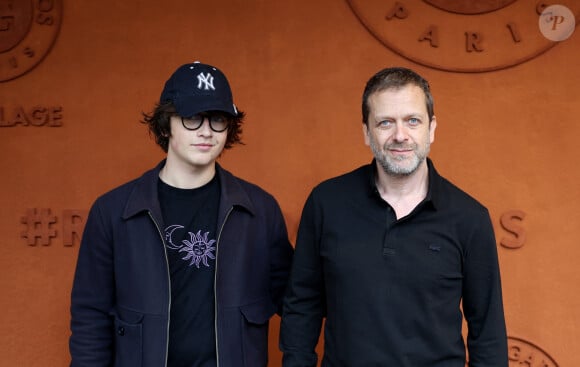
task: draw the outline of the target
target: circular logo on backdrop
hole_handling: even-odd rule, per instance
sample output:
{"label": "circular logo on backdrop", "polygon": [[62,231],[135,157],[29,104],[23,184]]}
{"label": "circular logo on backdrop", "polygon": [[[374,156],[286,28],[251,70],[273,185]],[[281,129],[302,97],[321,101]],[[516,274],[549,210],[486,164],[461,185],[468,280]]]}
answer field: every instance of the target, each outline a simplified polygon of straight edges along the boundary
{"label": "circular logo on backdrop", "polygon": [[58,34],[62,18],[62,0],[0,0],[0,81],[7,81],[19,77],[32,69],[40,63],[52,48]]}
{"label": "circular logo on backdrop", "polygon": [[559,367],[555,360],[546,352],[536,345],[526,340],[514,337],[508,337],[508,351],[509,367],[517,367],[524,366],[535,367]]}
{"label": "circular logo on backdrop", "polygon": [[[545,52],[564,39],[571,36],[576,25],[573,14],[580,14],[580,2],[576,0],[562,0],[553,5],[548,1],[514,0],[461,1],[453,0],[347,0],[352,11],[372,35],[389,49],[406,58],[422,65],[437,69],[458,72],[483,72],[502,69],[528,61]],[[542,15],[545,9],[556,7],[549,12],[552,17]],[[547,36],[543,28],[553,28]]]}

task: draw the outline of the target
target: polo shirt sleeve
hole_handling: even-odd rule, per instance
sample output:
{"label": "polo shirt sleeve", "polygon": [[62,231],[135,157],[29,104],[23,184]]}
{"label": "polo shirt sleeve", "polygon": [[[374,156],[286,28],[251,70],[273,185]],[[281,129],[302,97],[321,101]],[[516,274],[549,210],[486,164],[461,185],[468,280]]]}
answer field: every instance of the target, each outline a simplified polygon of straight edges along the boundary
{"label": "polo shirt sleeve", "polygon": [[490,216],[486,209],[482,209],[476,218],[471,219],[472,226],[469,232],[464,255],[463,310],[468,326],[467,343],[470,367],[508,367],[507,346],[507,337],[504,317],[500,276],[496,243]]}
{"label": "polo shirt sleeve", "polygon": [[323,318],[325,314],[325,295],[320,254],[319,250],[320,244],[320,209],[313,194],[311,194],[306,202],[299,227],[293,263],[288,287],[284,302],[280,336],[280,348],[283,353],[283,367],[314,367],[317,363],[317,356],[315,349],[320,335]]}

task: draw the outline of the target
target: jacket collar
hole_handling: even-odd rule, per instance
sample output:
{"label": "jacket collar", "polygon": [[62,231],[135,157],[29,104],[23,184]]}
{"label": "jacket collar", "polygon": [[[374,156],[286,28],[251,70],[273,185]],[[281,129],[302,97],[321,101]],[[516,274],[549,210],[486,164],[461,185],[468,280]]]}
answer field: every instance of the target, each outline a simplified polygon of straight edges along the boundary
{"label": "jacket collar", "polygon": [[[162,216],[158,196],[158,187],[159,173],[166,163],[164,159],[154,168],[146,172],[139,178],[135,181],[135,185],[128,199],[122,218],[127,219],[141,212],[150,212],[158,223],[162,223]],[[236,177],[216,163],[216,173],[219,177],[221,189],[220,208],[219,214],[220,220],[225,216],[229,209],[235,206],[243,207],[249,212],[253,214],[255,211],[254,205]]]}
{"label": "jacket collar", "polygon": [[127,219],[139,213],[146,211],[151,212],[156,221],[160,221],[162,216],[158,196],[158,185],[159,173],[165,164],[165,160],[163,160],[154,168],[146,172],[136,180],[133,188],[129,196],[122,218]]}
{"label": "jacket collar", "polygon": [[220,181],[221,192],[220,203],[219,220],[221,224],[223,218],[230,209],[234,207],[240,207],[246,210],[253,215],[255,215],[255,207],[246,190],[242,187],[241,183],[242,181],[216,163],[216,173]]}

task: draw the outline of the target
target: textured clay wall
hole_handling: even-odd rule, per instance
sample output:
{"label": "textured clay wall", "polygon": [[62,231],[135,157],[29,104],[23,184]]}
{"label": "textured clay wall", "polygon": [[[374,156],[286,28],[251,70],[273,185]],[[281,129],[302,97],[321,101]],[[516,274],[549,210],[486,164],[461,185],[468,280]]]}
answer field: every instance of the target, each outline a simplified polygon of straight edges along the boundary
{"label": "textured clay wall", "polygon": [[[237,105],[248,114],[244,135],[245,143],[224,154],[219,163],[241,176],[261,185],[278,197],[293,240],[304,200],[314,183],[371,161],[371,154],[363,143],[360,115],[360,97],[366,80],[382,67],[398,65],[414,68],[431,81],[438,127],[431,155],[439,171],[490,208],[497,236],[510,347],[510,366],[574,366],[578,360],[580,315],[579,227],[578,150],[580,103],[577,91],[580,84],[580,36],[577,31],[565,40],[550,41],[540,29],[562,39],[569,17],[547,19],[541,12],[550,4],[563,5],[580,19],[580,5],[577,1],[539,2],[530,0],[478,2],[482,8],[448,1],[393,1],[335,0],[307,1],[216,0],[112,1],[31,0],[27,2],[0,1],[0,169],[2,173],[0,225],[0,366],[62,366],[68,364],[69,295],[83,221],[92,201],[100,194],[140,174],[164,157],[139,122],[141,112],[151,110],[168,75],[181,63],[198,60],[220,66],[231,80]],[[271,326],[271,366],[280,365],[277,338],[279,318]]]}

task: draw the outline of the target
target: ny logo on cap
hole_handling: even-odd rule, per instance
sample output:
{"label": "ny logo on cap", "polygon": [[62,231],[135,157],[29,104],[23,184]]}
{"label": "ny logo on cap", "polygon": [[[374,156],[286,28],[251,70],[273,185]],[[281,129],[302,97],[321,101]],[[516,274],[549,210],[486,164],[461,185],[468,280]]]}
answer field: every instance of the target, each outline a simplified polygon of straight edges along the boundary
{"label": "ny logo on cap", "polygon": [[215,90],[213,83],[214,78],[213,77],[208,71],[208,73],[204,75],[203,72],[197,75],[198,83],[197,88],[199,89],[210,90]]}

